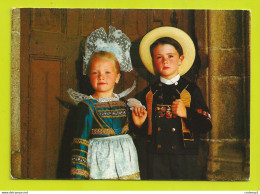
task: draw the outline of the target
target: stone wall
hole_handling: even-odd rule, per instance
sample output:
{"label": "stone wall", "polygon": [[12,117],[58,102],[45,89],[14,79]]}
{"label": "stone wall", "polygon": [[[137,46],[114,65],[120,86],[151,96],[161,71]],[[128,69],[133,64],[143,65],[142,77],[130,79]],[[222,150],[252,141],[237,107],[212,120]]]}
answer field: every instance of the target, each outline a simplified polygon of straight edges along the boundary
{"label": "stone wall", "polygon": [[12,12],[12,28],[11,32],[12,42],[11,48],[12,53],[11,58],[11,173],[12,177],[20,178],[21,176],[21,160],[20,137],[21,133],[20,120],[20,9],[13,9]]}
{"label": "stone wall", "polygon": [[249,90],[248,86],[249,76],[248,72],[250,52],[248,51],[249,41],[249,33],[248,12],[244,11],[208,11],[207,17],[208,35],[208,54],[209,76],[209,101],[212,118],[213,128],[211,134],[209,159],[208,164],[208,179],[213,180],[249,180],[249,118],[248,114],[249,102],[248,98]]}

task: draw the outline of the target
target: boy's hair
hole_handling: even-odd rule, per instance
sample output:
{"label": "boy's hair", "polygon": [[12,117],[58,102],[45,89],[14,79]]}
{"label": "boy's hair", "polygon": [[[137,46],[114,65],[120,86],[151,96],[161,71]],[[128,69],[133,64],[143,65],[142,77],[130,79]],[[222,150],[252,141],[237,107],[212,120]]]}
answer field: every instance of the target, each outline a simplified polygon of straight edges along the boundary
{"label": "boy's hair", "polygon": [[109,59],[113,61],[114,61],[117,72],[118,73],[120,73],[120,65],[116,57],[113,53],[105,51],[95,51],[97,52],[93,52],[90,58],[89,63],[87,67],[87,75],[89,75],[91,68],[92,61],[97,58],[104,58]]}
{"label": "boy's hair", "polygon": [[176,49],[180,56],[183,55],[183,50],[180,44],[176,40],[169,37],[163,37],[159,39],[158,39],[154,42],[153,43],[150,47],[150,51],[152,58],[153,56],[153,51],[156,46],[161,44],[161,45],[165,44],[169,44],[173,46]]}

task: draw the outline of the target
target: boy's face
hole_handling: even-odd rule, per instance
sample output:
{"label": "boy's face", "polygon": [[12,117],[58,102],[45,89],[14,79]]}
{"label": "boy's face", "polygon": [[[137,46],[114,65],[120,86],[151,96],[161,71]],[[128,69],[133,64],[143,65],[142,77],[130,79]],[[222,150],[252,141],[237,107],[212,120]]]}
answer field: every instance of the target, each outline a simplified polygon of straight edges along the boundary
{"label": "boy's face", "polygon": [[120,73],[117,72],[114,61],[110,59],[106,58],[97,58],[92,61],[90,72],[90,82],[96,93],[99,93],[99,97],[108,97],[112,95],[115,84],[119,82],[120,77]]}
{"label": "boy's face", "polygon": [[182,62],[184,58],[184,56],[179,56],[179,54],[175,47],[169,44],[160,44],[156,46],[153,51],[153,63],[155,67],[161,76],[166,79],[170,79],[174,77],[178,74],[178,69]]}

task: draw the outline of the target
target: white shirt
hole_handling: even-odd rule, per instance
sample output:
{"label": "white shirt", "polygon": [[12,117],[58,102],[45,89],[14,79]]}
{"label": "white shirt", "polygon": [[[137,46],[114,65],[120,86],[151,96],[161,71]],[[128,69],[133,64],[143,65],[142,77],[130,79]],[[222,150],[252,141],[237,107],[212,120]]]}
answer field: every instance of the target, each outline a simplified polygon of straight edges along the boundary
{"label": "white shirt", "polygon": [[180,75],[179,74],[177,75],[171,79],[169,80],[162,77],[160,77],[160,81],[165,84],[168,85],[172,85],[173,84],[178,85],[178,82],[180,78]]}

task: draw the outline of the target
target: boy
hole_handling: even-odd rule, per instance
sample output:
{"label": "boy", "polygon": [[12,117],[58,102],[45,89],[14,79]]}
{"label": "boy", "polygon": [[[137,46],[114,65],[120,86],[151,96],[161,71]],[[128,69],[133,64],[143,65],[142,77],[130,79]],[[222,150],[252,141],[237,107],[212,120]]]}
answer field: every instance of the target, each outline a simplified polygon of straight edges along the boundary
{"label": "boy", "polygon": [[[189,36],[183,31],[173,27],[160,27],[148,33],[142,40],[140,46],[140,54],[142,61],[145,66],[152,74],[160,76],[160,80],[147,88],[135,97],[142,102],[142,104],[146,105],[147,111],[143,107],[135,108],[132,113],[140,117],[133,117],[133,123],[137,126],[140,133],[145,132],[146,144],[146,152],[143,148],[139,148],[140,168],[144,165],[147,170],[147,175],[143,174],[144,169],[141,169],[141,178],[148,179],[164,180],[171,179],[196,180],[202,179],[202,172],[198,160],[198,146],[200,137],[200,133],[206,133],[212,129],[211,118],[207,106],[204,101],[200,90],[195,84],[188,81],[180,76],[184,74],[189,70],[193,63],[195,56],[195,48],[193,43]],[[140,153],[141,149],[145,153]]]}

